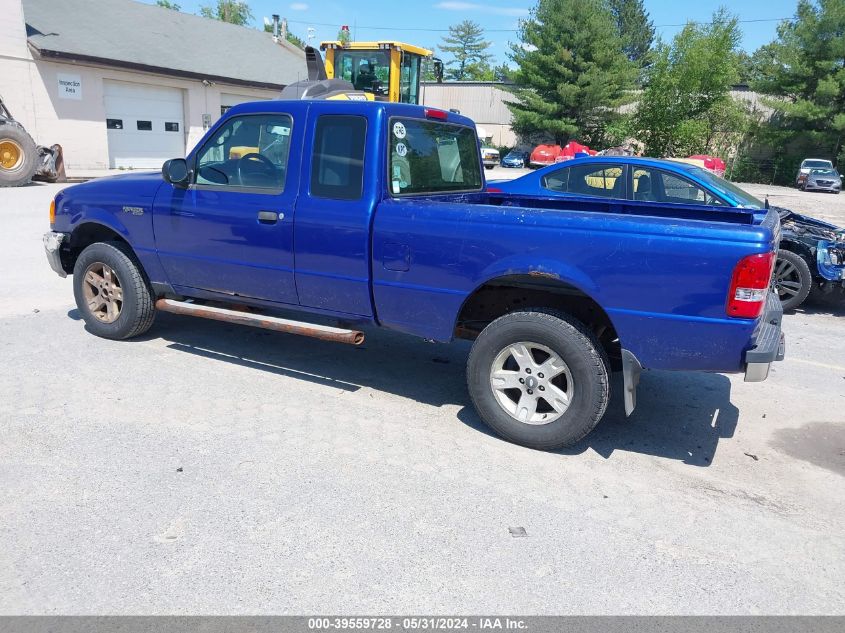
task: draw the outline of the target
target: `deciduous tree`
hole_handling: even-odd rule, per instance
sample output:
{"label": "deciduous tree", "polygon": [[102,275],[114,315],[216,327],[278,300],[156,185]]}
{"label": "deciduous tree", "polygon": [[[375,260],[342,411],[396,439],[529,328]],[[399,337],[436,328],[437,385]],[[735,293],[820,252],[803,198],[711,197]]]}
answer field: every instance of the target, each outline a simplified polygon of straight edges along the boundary
{"label": "deciduous tree", "polygon": [[200,7],[200,14],[204,17],[218,20],[242,26],[246,26],[253,17],[251,10],[247,2],[242,0],[217,0],[215,4],[211,5],[205,5]]}
{"label": "deciduous tree", "polygon": [[647,153],[652,156],[683,155],[704,150],[715,129],[721,129],[720,116],[735,119],[737,112],[730,95],[731,87],[739,80],[739,64],[738,47],[741,35],[736,17],[721,9],[713,15],[712,22],[704,24],[688,23],[674,38],[671,45],[660,43],[654,52],[654,62],[646,74],[646,85],[636,111],[635,122],[639,138],[645,142]]}

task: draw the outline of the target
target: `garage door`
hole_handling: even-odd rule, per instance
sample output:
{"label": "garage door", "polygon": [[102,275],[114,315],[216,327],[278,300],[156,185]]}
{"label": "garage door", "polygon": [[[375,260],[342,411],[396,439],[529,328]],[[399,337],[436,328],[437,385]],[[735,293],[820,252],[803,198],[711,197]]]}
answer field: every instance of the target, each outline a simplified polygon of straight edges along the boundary
{"label": "garage door", "polygon": [[166,159],[185,156],[183,101],[183,90],[176,88],[169,88],[124,82],[104,81],[104,94],[109,155],[109,166],[113,168],[159,168]]}

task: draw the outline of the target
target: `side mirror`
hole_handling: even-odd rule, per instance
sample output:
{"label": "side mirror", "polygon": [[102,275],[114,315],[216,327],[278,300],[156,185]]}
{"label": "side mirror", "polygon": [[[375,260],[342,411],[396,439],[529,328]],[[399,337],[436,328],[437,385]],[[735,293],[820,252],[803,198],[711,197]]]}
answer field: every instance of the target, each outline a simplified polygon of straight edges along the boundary
{"label": "side mirror", "polygon": [[165,181],[177,187],[187,187],[189,183],[189,178],[190,174],[186,160],[182,158],[174,158],[166,161],[162,167],[162,176]]}

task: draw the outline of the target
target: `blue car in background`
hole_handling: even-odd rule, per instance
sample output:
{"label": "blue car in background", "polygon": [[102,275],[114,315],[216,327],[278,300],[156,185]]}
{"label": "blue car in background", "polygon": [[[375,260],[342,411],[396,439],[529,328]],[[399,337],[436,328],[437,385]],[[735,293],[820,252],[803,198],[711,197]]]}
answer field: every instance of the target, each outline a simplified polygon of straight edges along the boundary
{"label": "blue car in background", "polygon": [[[510,181],[488,181],[488,188],[493,191],[534,196],[592,196],[619,202],[619,212],[624,213],[623,201],[633,201],[666,203],[668,215],[678,205],[762,209],[768,205],[728,181],[698,166],[671,160],[621,156],[595,156],[575,159],[552,165]],[[782,234],[773,280],[784,310],[797,308],[812,292],[820,296],[845,298],[845,230],[821,221],[794,213],[786,209],[778,209],[782,225]]]}
{"label": "blue car in background", "polygon": [[530,153],[519,151],[511,151],[502,159],[501,164],[502,167],[515,168],[521,168],[526,167],[529,163]]}

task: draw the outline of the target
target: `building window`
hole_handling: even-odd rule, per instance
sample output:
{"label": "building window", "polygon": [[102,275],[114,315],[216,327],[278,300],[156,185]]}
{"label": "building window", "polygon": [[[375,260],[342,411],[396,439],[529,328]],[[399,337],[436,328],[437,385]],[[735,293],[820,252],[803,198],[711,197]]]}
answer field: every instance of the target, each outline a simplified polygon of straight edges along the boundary
{"label": "building window", "polygon": [[137,130],[142,131],[152,131],[152,121],[147,121],[137,120]]}
{"label": "building window", "polygon": [[120,119],[107,119],[106,124],[107,122],[107,129],[123,129],[123,121]]}
{"label": "building window", "polygon": [[178,132],[179,130],[179,123],[177,122],[165,122],[165,131],[170,132]]}

